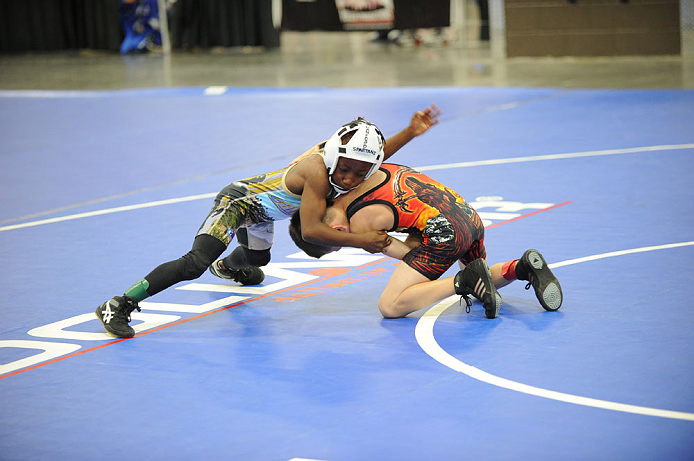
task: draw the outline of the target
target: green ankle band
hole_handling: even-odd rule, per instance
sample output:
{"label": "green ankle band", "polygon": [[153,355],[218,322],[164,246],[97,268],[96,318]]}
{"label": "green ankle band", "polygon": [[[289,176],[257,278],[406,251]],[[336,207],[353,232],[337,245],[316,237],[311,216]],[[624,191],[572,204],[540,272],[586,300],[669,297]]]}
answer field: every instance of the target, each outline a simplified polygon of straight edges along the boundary
{"label": "green ankle band", "polygon": [[149,283],[146,279],[142,279],[126,290],[124,295],[132,298],[139,302],[151,296],[146,291],[149,287]]}

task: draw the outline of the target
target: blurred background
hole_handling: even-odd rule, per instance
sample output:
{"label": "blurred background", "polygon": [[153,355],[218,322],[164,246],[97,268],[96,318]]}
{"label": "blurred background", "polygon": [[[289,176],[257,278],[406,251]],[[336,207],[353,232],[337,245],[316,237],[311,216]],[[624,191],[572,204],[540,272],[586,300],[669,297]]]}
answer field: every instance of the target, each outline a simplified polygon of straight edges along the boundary
{"label": "blurred background", "polygon": [[694,88],[694,0],[207,0],[0,0],[0,89],[107,89],[205,86],[302,87],[488,86],[505,87],[617,88]]}

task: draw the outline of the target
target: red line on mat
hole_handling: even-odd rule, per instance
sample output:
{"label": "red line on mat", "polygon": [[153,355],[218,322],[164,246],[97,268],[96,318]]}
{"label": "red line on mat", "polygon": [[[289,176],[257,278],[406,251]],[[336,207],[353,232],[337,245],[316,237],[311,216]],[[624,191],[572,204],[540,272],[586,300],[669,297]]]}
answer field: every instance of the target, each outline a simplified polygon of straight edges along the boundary
{"label": "red line on mat", "polygon": [[345,268],[319,268],[308,272],[315,275],[323,275],[323,277],[300,284],[252,298],[244,300],[191,317],[166,324],[137,334],[132,338],[120,338],[101,345],[78,351],[24,368],[0,376],[1,379],[35,369],[50,364],[74,357],[115,344],[148,334],[152,332],[197,319],[250,302],[290,290],[298,288],[324,280],[351,271],[351,269]]}
{"label": "red line on mat", "polygon": [[508,220],[493,224],[484,229],[489,229],[505,224],[529,217],[537,214],[555,209],[559,207],[567,205],[572,203],[572,201],[569,201],[546,208],[542,209],[523,215]]}
{"label": "red line on mat", "polygon": [[[1,379],[22,373],[90,352],[115,344],[148,334],[162,329],[194,320],[235,307],[270,296],[287,291],[303,287],[318,282],[352,271],[352,269],[346,268],[318,268],[308,272],[314,275],[322,275],[322,277],[307,282],[238,302],[210,311],[191,317],[166,324],[137,334],[132,338],[121,338],[101,345],[78,351],[24,368],[0,376]],[[504,221],[490,225],[485,229],[490,229],[544,212],[552,210],[572,203],[572,201],[569,201],[539,210]],[[384,257],[380,259],[357,267],[354,269],[361,269],[387,260],[392,258]]]}

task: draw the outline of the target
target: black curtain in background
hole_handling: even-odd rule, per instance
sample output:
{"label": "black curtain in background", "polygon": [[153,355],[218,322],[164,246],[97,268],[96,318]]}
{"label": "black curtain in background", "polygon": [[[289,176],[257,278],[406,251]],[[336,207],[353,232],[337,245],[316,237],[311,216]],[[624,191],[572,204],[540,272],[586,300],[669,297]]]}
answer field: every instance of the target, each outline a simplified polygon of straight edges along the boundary
{"label": "black curtain in background", "polygon": [[[123,36],[119,13],[120,0],[0,0],[0,52],[7,53],[17,52],[86,49],[119,51]],[[170,18],[169,25],[173,48],[198,48],[248,46],[278,47],[280,42],[279,31],[273,27],[271,0],[178,0]]]}
{"label": "black curtain in background", "polygon": [[415,0],[394,0],[393,4],[395,16],[394,28],[399,30],[425,28],[446,27],[450,27],[450,0],[430,0],[426,2]]}
{"label": "black curtain in background", "polygon": [[317,0],[310,2],[306,2],[294,0],[283,0],[282,5],[282,29],[294,31],[311,31],[315,30],[334,31],[341,31],[343,28],[336,5],[335,0]]}
{"label": "black curtain in background", "polygon": [[279,47],[280,42],[279,30],[274,29],[272,19],[272,0],[177,0],[170,24],[172,47],[177,48],[198,48],[252,46]]}
{"label": "black curtain in background", "polygon": [[123,36],[119,22],[119,2],[115,0],[0,0],[0,52],[17,52],[80,49],[118,50]]}

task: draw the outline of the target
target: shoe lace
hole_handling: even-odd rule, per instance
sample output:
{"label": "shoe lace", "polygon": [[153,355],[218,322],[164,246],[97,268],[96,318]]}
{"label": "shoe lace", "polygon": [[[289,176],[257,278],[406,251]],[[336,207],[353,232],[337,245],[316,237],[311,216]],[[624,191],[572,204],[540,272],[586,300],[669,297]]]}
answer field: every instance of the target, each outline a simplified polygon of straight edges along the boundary
{"label": "shoe lace", "polygon": [[525,290],[529,290],[533,283],[533,278],[532,274],[529,274],[529,280],[525,287]]}
{"label": "shoe lace", "polygon": [[469,297],[468,295],[461,295],[461,297],[459,301],[459,305],[462,305],[463,298],[465,300],[466,306],[466,312],[468,315],[471,311],[472,302]]}
{"label": "shoe lace", "polygon": [[141,309],[135,299],[128,297],[124,297],[126,306],[126,309],[121,313],[126,316],[128,324],[131,320],[131,314],[136,308],[138,312],[141,312]]}

